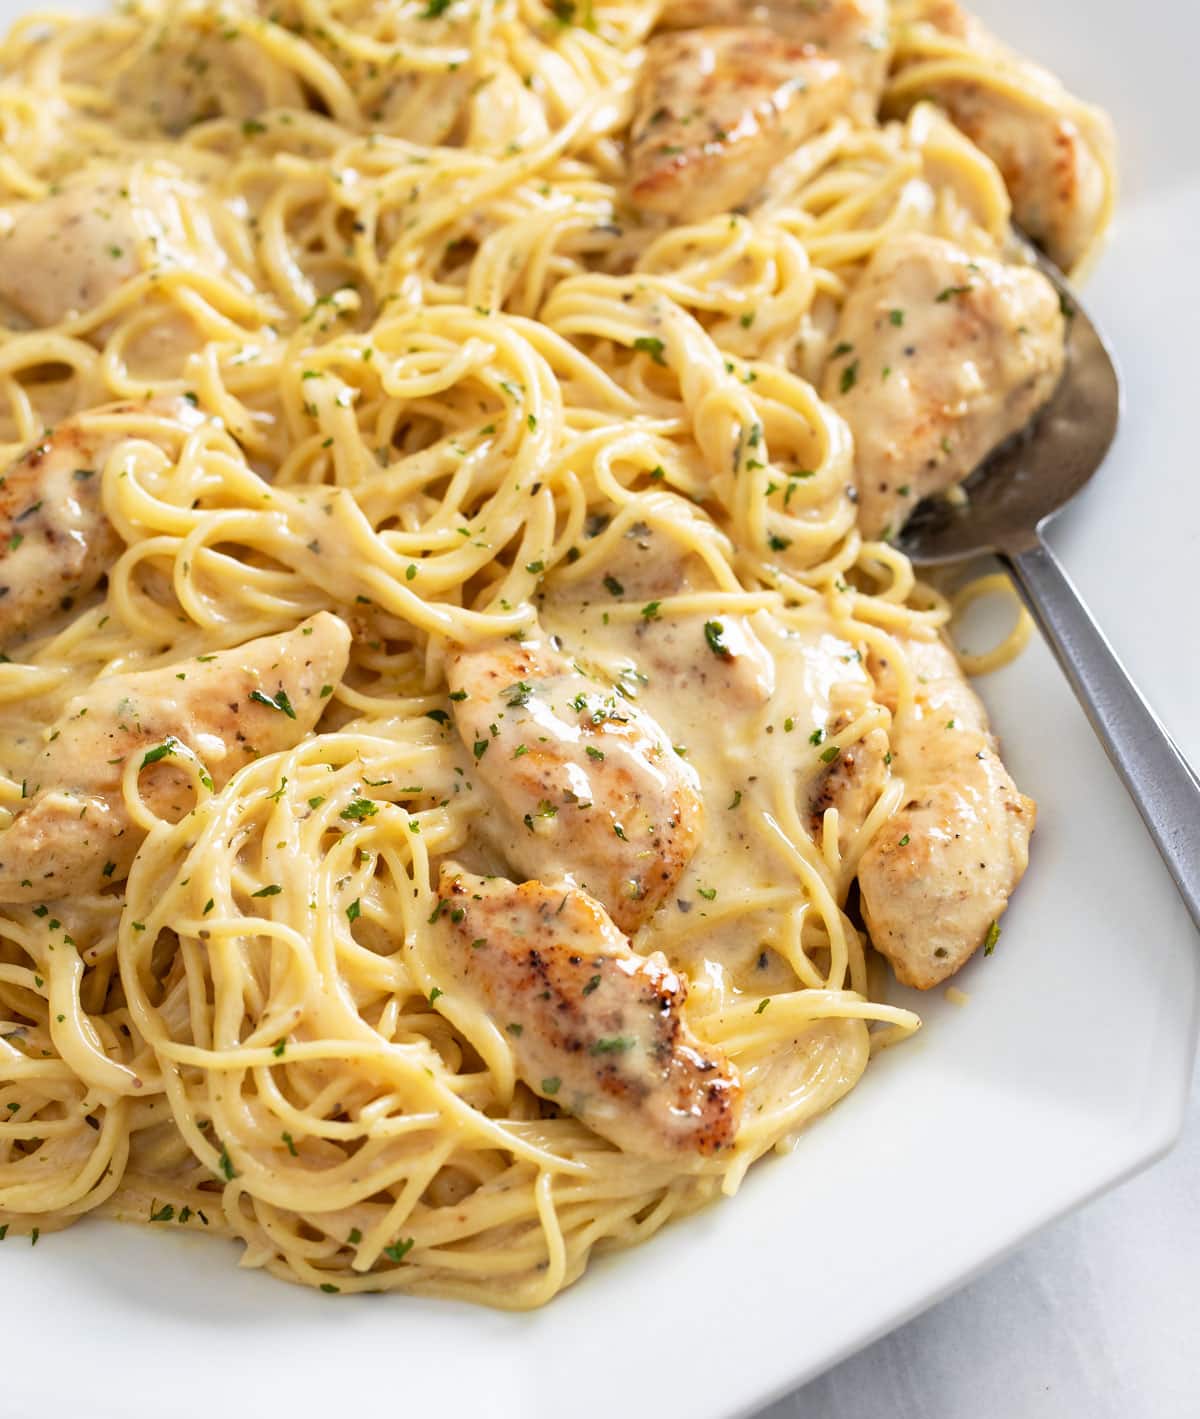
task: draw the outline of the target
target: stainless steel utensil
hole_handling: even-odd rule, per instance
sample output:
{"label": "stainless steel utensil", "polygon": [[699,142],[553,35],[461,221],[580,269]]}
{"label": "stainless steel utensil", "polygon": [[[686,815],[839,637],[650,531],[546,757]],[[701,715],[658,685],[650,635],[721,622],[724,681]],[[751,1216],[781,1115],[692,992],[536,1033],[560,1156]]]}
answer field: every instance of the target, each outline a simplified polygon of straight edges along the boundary
{"label": "stainless steel utensil", "polygon": [[933,565],[994,551],[1005,564],[1138,809],[1196,925],[1200,928],[1200,781],[1132,681],[1041,534],[1045,525],[1084,485],[1101,465],[1117,429],[1122,397],[1117,372],[1103,340],[1058,269],[1030,247],[1029,256],[1057,287],[1068,319],[1067,370],[1053,398],[1027,430],[995,451],[966,482],[967,501],[960,505],[932,499],[920,505],[895,542],[916,564]]}

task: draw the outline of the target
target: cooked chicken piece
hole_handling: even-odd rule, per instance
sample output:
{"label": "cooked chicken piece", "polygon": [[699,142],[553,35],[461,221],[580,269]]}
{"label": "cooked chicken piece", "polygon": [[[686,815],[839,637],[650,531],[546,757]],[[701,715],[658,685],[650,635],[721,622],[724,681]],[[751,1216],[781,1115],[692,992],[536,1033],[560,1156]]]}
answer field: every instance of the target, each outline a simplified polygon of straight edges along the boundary
{"label": "cooked chicken piece", "polygon": [[[838,810],[838,843],[840,853],[845,856],[888,781],[889,741],[887,733],[880,727],[868,731],[860,740],[837,753],[827,768],[823,769],[809,793],[809,827],[815,841],[819,843],[823,832],[825,812],[832,807]],[[825,739],[832,739],[873,706],[870,686],[856,680],[843,680],[835,684],[830,691],[830,719],[825,732]]]}
{"label": "cooked chicken piece", "polygon": [[1057,77],[1006,50],[976,19],[948,0],[937,0],[921,18],[993,63],[1008,63],[1017,79],[1033,85],[1034,94],[1022,93],[1021,88],[934,72],[914,78],[911,97],[930,100],[944,108],[955,123],[999,168],[1012,199],[1015,219],[1061,268],[1070,271],[1089,250],[1105,221],[1110,203],[1109,180],[1104,169],[1116,144],[1110,122],[1103,113],[1080,104],[1073,118],[1062,113],[1068,97]]}
{"label": "cooked chicken piece", "polygon": [[814,46],[841,63],[851,76],[854,92],[849,108],[860,122],[873,121],[887,73],[889,49],[887,0],[767,0],[763,3],[752,3],[748,0],[667,0],[659,21],[660,29],[685,30],[708,26],[765,26],[789,41]]}
{"label": "cooked chicken piece", "polygon": [[[872,840],[858,867],[863,916],[875,948],[889,959],[900,982],[926,990],[956,972],[982,943],[995,944],[997,923],[1027,866],[1029,840],[1036,818],[1036,804],[1018,791],[999,757],[982,704],[966,682],[951,650],[941,641],[906,640],[903,647],[917,685],[911,713],[897,716],[891,737],[895,771],[905,780],[907,801]],[[895,694],[888,665],[874,665],[885,702]]]}
{"label": "cooked chicken piece", "polygon": [[447,670],[457,731],[478,762],[478,774],[495,793],[498,821],[489,825],[505,858],[522,872],[547,881],[574,881],[601,901],[622,931],[633,932],[675,887],[699,841],[703,808],[696,775],[673,751],[669,740],[655,720],[611,689],[589,679],[543,640],[491,642],[472,649],[457,647],[448,655]]}
{"label": "cooked chicken piece", "polygon": [[900,530],[919,499],[957,484],[1000,442],[1023,427],[1054,391],[1064,364],[1064,320],[1056,290],[1037,270],[974,256],[940,238],[910,232],[882,243],[842,309],[834,355],[824,379],[824,393],[848,422],[854,436],[860,527],[866,537],[885,537]]}
{"label": "cooked chicken piece", "polygon": [[129,756],[143,755],[140,794],[158,816],[175,822],[193,806],[191,781],[171,760],[189,750],[201,760],[217,789],[253,759],[294,746],[313,728],[328,701],[322,687],[336,685],[347,663],[351,633],[340,619],[324,611],[289,633],[253,640],[239,648],[149,671],[102,678],[69,703],[28,773],[29,797],[9,828],[0,834],[0,902],[47,900],[100,888],[127,875],[144,835],[130,820],[120,787]]}
{"label": "cooked chicken piece", "polygon": [[103,406],[61,423],[0,476],[0,646],[95,587],[122,549],[122,544],[101,507],[101,474],[108,458],[123,441],[143,434],[147,413],[162,423],[163,439],[177,441],[204,422],[204,417],[187,399],[161,398],[144,405],[129,403]]}
{"label": "cooked chicken piece", "polygon": [[16,207],[0,239],[0,298],[36,327],[47,327],[100,305],[122,284],[146,270],[181,262],[188,237],[180,199],[196,190],[182,175],[137,168],[130,170],[99,166],[82,171],[53,196]]}
{"label": "cooked chicken piece", "polygon": [[219,117],[254,121],[276,108],[306,109],[305,91],[293,66],[273,59],[270,47],[240,35],[218,11],[178,11],[158,27],[152,44],[119,77],[114,89],[119,119],[133,133],[163,131],[172,136],[183,133],[192,125]]}
{"label": "cooked chicken piece", "polygon": [[459,982],[507,1032],[520,1078],[537,1094],[551,1100],[625,1151],[678,1164],[681,1154],[709,1156],[731,1145],[737,1130],[741,1091],[738,1075],[720,1051],[699,1044],[682,1015],[688,986],[661,954],[637,956],[599,904],[581,890],[531,881],[518,885],[503,879],[474,877],[443,866],[439,887],[443,940],[449,964]]}
{"label": "cooked chicken piece", "polygon": [[844,107],[852,91],[849,76],[841,65],[810,47],[758,28],[721,29],[715,28],[660,35],[649,42],[642,72],[638,109],[631,132],[630,168],[632,200],[637,206],[692,222],[740,206],[755,194],[775,164]]}

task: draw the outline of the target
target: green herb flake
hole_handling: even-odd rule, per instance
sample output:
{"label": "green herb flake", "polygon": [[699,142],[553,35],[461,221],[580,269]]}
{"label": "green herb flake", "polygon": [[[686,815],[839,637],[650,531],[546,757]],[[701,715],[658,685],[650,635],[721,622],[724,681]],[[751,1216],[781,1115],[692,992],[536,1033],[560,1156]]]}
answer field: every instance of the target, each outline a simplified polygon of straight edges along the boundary
{"label": "green herb flake", "polygon": [[639,337],[634,340],[633,346],[635,350],[648,354],[654,363],[665,367],[666,361],[663,354],[664,348],[664,342],[656,337]]}
{"label": "green herb flake", "polygon": [[172,736],[167,738],[163,743],[147,751],[143,758],[141,766],[142,769],[167,757],[176,753],[181,746],[180,741]]}
{"label": "green herb flake", "polygon": [[398,1263],[402,1262],[415,1245],[415,1238],[408,1238],[399,1240],[383,1249],[384,1255],[394,1262]]}
{"label": "green herb flake", "polygon": [[709,620],[704,623],[704,636],[710,651],[724,661],[729,662],[734,659],[734,655],[724,641],[724,627],[722,622],[715,620]]}
{"label": "green herb flake", "polygon": [[250,691],[249,699],[283,713],[289,718],[293,720],[297,718],[295,711],[285,690],[281,688],[273,698],[257,689]]}
{"label": "green herb flake", "polygon": [[589,1054],[595,1056],[626,1053],[635,1047],[636,1041],[632,1038],[620,1036],[598,1038],[589,1048]]}

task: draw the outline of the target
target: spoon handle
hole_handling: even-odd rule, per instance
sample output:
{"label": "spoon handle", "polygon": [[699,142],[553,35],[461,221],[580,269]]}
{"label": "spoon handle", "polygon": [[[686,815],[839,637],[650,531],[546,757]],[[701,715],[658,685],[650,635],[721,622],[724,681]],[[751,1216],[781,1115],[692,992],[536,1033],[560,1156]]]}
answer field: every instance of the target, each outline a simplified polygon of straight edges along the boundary
{"label": "spoon handle", "polygon": [[1082,601],[1075,586],[1041,537],[1033,546],[1002,554],[1022,595],[1138,809],[1197,927],[1200,923],[1200,781],[1135,685]]}

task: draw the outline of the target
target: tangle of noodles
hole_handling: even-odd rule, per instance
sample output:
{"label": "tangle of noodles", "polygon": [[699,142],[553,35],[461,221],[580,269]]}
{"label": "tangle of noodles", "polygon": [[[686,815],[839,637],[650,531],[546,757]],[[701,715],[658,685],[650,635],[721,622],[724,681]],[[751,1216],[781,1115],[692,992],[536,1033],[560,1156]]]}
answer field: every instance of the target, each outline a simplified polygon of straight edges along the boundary
{"label": "tangle of noodles", "polygon": [[[434,0],[130,0],[102,17],[37,16],[14,23],[0,48],[0,216],[97,182],[98,202],[140,213],[130,239],[99,240],[125,274],[93,303],[41,324],[11,312],[0,340],[0,452],[6,465],[67,418],[122,400],[121,435],[98,470],[103,508],[121,543],[106,580],[7,646],[0,669],[0,804],[7,820],[34,786],[23,781],[52,721],[101,677],[191,662],[333,610],[354,633],[350,663],[313,734],[249,762],[214,792],[193,772],[194,810],[176,822],[158,816],[131,760],[121,794],[145,837],[126,883],[0,908],[0,1221],[16,1230],[61,1228],[88,1213],[239,1238],[247,1264],[332,1291],[403,1289],[521,1308],[542,1304],[581,1273],[593,1249],[629,1245],[718,1195],[855,1085],[875,1049],[916,1029],[915,1015],[881,1000],[848,899],[861,853],[905,795],[896,773],[849,833],[832,807],[811,824],[805,796],[830,759],[891,722],[877,702],[832,721],[828,686],[886,656],[904,706],[914,693],[901,642],[935,635],[952,610],[895,549],[856,530],[850,432],[816,390],[843,297],[888,235],[917,228],[994,255],[1008,240],[1009,199],[995,166],[920,95],[920,63],[966,66],[980,86],[1023,84],[997,60],[933,54],[931,33],[897,4],[896,67],[880,125],[834,118],[777,167],[756,207],[674,227],[628,208],[623,145],[655,4],[642,0]],[[688,1025],[738,1069],[747,1101],[734,1147],[683,1168],[621,1151],[519,1083],[502,1029],[443,977],[433,928],[438,863],[450,856],[502,872],[476,839],[488,801],[447,717],[446,647],[527,632],[536,618],[600,674],[638,694],[699,773],[707,806],[704,840],[669,905],[634,938],[689,977]],[[744,618],[771,654],[776,690],[767,708],[706,701],[697,678],[637,684],[639,636],[649,622],[684,633],[711,617]],[[653,546],[663,589],[592,594],[639,540]],[[204,417],[164,434],[162,401],[175,398]]]}

